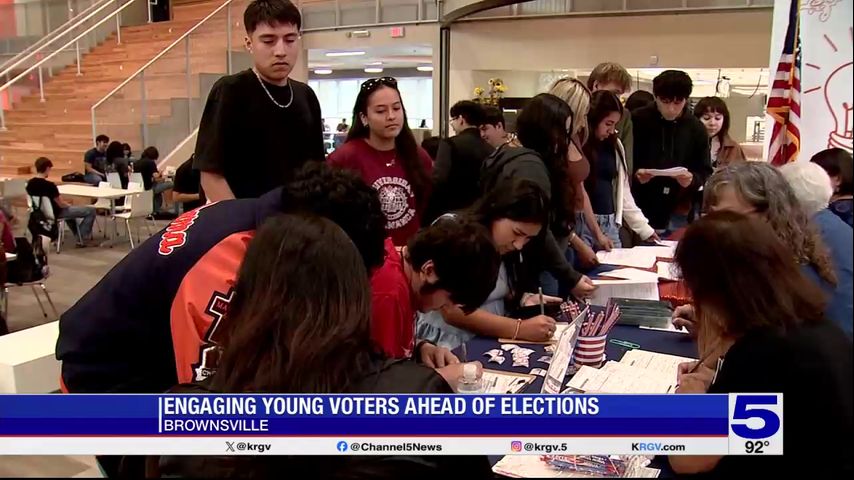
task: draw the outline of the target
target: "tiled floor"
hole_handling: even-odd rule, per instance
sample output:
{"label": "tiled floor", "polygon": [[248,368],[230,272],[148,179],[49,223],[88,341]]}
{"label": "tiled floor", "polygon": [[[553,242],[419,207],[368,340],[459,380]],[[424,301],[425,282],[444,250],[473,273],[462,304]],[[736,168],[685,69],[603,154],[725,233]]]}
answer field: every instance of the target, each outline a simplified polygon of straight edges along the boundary
{"label": "tiled floor", "polygon": [[[51,273],[45,284],[60,315],[93,286],[116,264],[129,252],[130,248],[126,241],[111,248],[94,247],[90,248],[76,248],[69,239],[59,255],[54,250],[49,253],[48,261]],[[90,456],[5,456],[0,459],[0,478],[13,477],[70,477],[89,478],[102,476],[94,458]],[[12,332],[55,320],[46,303],[45,307],[48,311],[48,318],[44,317],[30,288],[13,288],[9,295],[8,326]],[[21,235],[21,226],[16,225],[16,236]],[[157,222],[157,230],[163,227],[167,222]],[[145,239],[146,230],[142,227],[141,233]]]}

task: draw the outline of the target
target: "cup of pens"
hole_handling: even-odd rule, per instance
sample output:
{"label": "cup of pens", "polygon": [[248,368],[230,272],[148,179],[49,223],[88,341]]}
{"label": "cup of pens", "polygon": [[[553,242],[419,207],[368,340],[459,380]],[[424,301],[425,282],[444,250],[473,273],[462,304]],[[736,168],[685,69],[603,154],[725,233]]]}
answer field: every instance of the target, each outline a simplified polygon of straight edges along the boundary
{"label": "cup of pens", "polygon": [[591,306],[586,319],[582,324],[573,353],[573,364],[580,366],[585,365],[597,368],[603,364],[606,357],[605,352],[607,344],[607,338],[610,331],[620,318],[620,310],[611,300],[604,309]]}

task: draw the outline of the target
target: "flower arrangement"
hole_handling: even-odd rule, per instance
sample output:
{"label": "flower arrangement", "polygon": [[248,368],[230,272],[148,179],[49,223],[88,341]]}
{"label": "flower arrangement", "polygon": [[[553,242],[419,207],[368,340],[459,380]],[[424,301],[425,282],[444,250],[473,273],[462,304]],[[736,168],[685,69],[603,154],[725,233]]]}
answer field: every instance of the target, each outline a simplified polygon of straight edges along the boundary
{"label": "flower arrangement", "polygon": [[492,78],[488,80],[489,89],[487,90],[479,86],[474,89],[475,98],[473,100],[481,104],[498,106],[501,98],[503,98],[504,93],[507,91],[507,87],[500,78]]}

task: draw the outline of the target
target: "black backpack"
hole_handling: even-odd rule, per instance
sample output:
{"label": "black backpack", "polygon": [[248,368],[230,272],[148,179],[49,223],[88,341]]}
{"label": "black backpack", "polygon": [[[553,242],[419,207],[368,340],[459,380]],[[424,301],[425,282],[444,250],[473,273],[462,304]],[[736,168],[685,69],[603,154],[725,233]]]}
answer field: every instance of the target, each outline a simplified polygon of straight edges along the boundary
{"label": "black backpack", "polygon": [[15,240],[17,257],[15,261],[7,263],[7,283],[21,284],[41,280],[45,278],[48,274],[47,256],[41,241],[36,241],[34,246],[26,237],[16,237]]}
{"label": "black backpack", "polygon": [[[56,219],[49,219],[44,213],[41,208],[41,203],[44,197],[31,197],[32,210],[28,222],[28,230],[34,238],[38,238],[39,235],[47,237],[54,241],[58,240],[58,225]],[[35,199],[38,198],[38,203]]]}

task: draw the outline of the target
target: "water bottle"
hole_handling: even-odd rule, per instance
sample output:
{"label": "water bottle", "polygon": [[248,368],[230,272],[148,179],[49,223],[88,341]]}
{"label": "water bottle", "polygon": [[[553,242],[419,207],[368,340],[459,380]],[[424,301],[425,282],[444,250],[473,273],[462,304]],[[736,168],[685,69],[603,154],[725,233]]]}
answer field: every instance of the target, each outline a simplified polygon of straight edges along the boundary
{"label": "water bottle", "polygon": [[474,394],[483,393],[483,383],[481,375],[478,374],[476,363],[467,363],[463,365],[463,375],[458,379],[457,392],[461,394]]}

